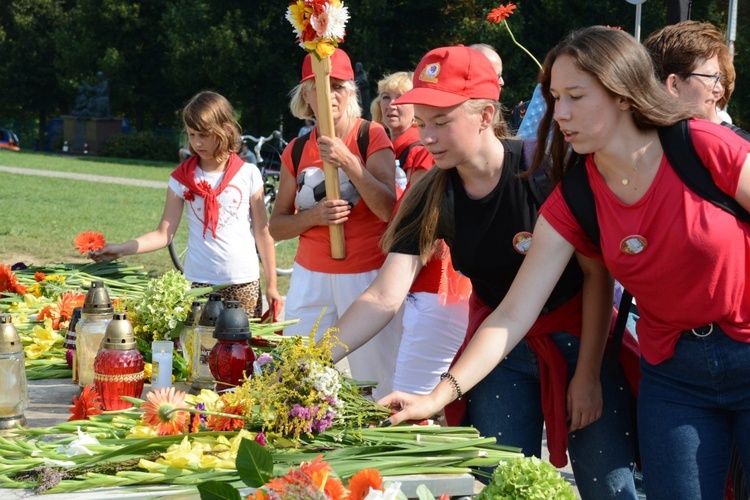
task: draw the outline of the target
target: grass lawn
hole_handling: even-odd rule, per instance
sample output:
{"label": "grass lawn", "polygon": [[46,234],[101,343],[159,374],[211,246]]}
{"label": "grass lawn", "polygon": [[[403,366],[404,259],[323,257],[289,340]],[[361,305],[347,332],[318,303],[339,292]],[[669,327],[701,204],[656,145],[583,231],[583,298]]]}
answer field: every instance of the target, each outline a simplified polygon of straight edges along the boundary
{"label": "grass lawn", "polygon": [[[135,237],[155,228],[161,216],[166,195],[163,189],[14,174],[0,171],[0,211],[2,218],[0,225],[0,263],[12,264],[21,261],[30,264],[40,265],[52,262],[84,262],[73,246],[73,238],[82,231],[100,231],[108,241],[119,242]],[[76,157],[35,153],[0,151],[0,166],[6,166],[131,178],[166,182],[175,164],[155,162],[138,162],[90,157]],[[168,251],[164,250],[122,259],[129,265],[140,265],[157,276],[173,267]],[[288,245],[279,259],[284,259],[285,267],[290,267],[297,245]],[[176,237],[177,246],[184,246],[187,238],[187,225],[184,220]],[[288,288],[289,277],[279,277],[280,292],[285,295]]]}

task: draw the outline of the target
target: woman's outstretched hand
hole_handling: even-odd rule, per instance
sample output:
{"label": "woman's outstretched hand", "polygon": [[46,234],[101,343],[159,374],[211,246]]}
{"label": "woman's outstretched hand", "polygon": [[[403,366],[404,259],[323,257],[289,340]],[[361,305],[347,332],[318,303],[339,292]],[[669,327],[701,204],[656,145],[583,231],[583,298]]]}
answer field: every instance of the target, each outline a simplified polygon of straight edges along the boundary
{"label": "woman's outstretched hand", "polygon": [[436,397],[432,394],[424,395],[416,395],[396,391],[390,394],[378,401],[378,404],[390,408],[396,412],[380,425],[385,426],[395,425],[408,420],[419,420],[431,418],[439,412],[442,408],[436,401]]}

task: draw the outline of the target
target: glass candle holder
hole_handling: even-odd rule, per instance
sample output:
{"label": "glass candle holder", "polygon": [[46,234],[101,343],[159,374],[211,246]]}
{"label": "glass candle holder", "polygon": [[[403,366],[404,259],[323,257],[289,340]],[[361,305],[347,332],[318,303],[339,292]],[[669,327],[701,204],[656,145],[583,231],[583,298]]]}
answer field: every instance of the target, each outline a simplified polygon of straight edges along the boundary
{"label": "glass candle holder", "polygon": [[254,352],[249,343],[250,334],[248,317],[237,301],[228,300],[216,323],[213,335],[217,342],[213,347],[209,356],[209,367],[220,389],[225,389],[241,384],[244,378],[253,375],[253,364],[256,358]]}
{"label": "glass candle holder", "polygon": [[151,383],[152,389],[164,388],[168,388],[172,386],[172,371],[174,343],[171,341],[154,341],[152,344],[152,376]]}
{"label": "glass candle holder", "polygon": [[97,280],[92,282],[91,286],[86,295],[81,313],[81,318],[76,327],[76,361],[79,386],[84,387],[94,382],[94,362],[105,334],[107,327],[113,316],[113,307],[102,280]]}
{"label": "glass candle holder", "polygon": [[213,334],[217,319],[224,308],[221,295],[217,293],[210,293],[206,303],[203,307],[196,329],[196,341],[195,348],[198,359],[196,374],[189,391],[190,394],[198,394],[203,389],[215,390],[216,385],[208,363],[209,354],[216,343]]}
{"label": "glass candle holder", "polygon": [[29,406],[28,388],[25,370],[25,358],[22,344],[9,314],[0,314],[0,379],[4,388],[0,393],[0,434],[12,433],[17,425],[26,426],[26,420],[24,413]]}
{"label": "glass candle holder", "polygon": [[94,367],[94,382],[97,392],[101,395],[105,411],[128,409],[134,406],[129,402],[124,400],[119,396],[141,397],[144,384],[144,360],[142,355],[137,349],[132,326],[125,313],[114,313],[111,321],[107,327],[101,347],[95,358]]}

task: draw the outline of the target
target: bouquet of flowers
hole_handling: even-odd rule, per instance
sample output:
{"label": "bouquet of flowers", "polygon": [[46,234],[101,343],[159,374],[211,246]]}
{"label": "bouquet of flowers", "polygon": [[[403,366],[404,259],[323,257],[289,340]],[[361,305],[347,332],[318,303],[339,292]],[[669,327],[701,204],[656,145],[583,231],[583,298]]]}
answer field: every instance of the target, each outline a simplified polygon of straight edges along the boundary
{"label": "bouquet of flowers", "polygon": [[345,34],[345,25],[349,18],[348,10],[340,0],[296,0],[290,4],[287,11],[286,18],[292,25],[299,44],[304,49],[315,54],[320,58],[328,57],[332,54],[339,43],[343,41]]}

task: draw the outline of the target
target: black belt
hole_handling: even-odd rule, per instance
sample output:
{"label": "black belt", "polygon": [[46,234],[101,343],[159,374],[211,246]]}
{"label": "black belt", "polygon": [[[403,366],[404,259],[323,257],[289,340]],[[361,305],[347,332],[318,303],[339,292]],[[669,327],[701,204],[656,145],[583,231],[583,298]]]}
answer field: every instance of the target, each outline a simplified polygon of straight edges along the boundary
{"label": "black belt", "polygon": [[703,338],[707,337],[713,333],[719,327],[713,323],[708,324],[697,328],[694,328],[689,330],[685,330],[681,333],[683,337],[696,338]]}

